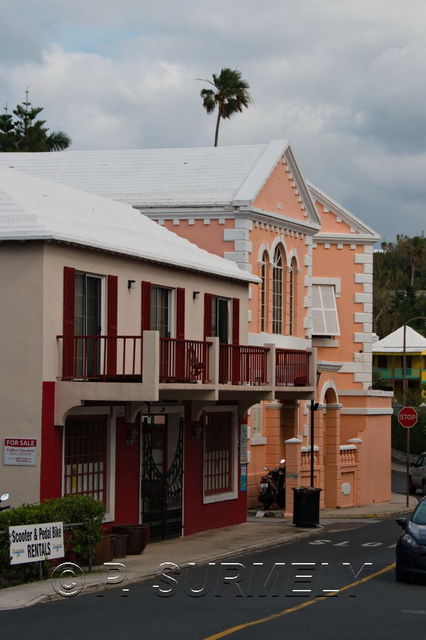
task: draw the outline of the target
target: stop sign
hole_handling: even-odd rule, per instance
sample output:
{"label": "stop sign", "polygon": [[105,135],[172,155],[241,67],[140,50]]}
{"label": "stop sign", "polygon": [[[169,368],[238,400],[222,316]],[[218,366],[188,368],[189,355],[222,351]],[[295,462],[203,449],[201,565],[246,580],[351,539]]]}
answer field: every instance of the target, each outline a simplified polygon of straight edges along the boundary
{"label": "stop sign", "polygon": [[416,411],[413,407],[403,407],[398,414],[398,420],[401,425],[406,428],[412,428],[416,424],[418,419],[418,415]]}

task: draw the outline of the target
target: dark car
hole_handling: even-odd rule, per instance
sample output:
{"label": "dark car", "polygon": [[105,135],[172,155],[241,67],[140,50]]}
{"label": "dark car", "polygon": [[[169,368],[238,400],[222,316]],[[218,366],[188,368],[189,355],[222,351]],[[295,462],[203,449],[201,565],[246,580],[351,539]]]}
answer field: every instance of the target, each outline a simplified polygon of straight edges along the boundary
{"label": "dark car", "polygon": [[403,581],[413,577],[426,578],[426,497],[419,503],[414,511],[409,518],[399,517],[396,521],[403,529],[396,546],[396,571],[395,575],[397,581]]}

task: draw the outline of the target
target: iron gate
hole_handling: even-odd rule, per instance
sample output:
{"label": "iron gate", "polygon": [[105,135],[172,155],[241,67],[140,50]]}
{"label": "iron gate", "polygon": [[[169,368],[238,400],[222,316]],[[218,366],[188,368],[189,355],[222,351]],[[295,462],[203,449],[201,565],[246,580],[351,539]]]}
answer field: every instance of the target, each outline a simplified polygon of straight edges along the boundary
{"label": "iron gate", "polygon": [[171,465],[165,472],[161,472],[153,458],[152,448],[152,432],[149,428],[151,417],[146,417],[142,423],[142,474],[141,485],[142,507],[142,523],[150,526],[150,538],[154,539],[170,537],[177,537],[181,535],[182,525],[183,444],[183,419],[180,420],[179,431],[175,454]]}

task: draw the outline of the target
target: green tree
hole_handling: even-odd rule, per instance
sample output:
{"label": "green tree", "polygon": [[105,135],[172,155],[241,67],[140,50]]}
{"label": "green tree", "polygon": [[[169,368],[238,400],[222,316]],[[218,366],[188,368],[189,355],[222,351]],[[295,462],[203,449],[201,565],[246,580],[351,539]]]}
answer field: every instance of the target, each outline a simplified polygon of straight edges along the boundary
{"label": "green tree", "polygon": [[217,107],[217,116],[214,143],[215,148],[217,146],[220,122],[221,119],[228,119],[237,112],[241,112],[252,103],[252,98],[248,92],[249,84],[242,77],[240,72],[236,69],[222,68],[218,75],[212,74],[213,81],[206,79],[201,79],[205,82],[209,83],[214,89],[202,89],[200,94],[203,102],[204,107],[209,114],[214,112]]}
{"label": "green tree", "polygon": [[[382,243],[381,251],[375,252],[374,257],[374,330],[381,338],[390,333],[414,316],[426,316],[426,239],[423,235],[411,237],[402,234],[397,236],[395,243]],[[420,319],[412,323],[413,328],[421,332],[424,330],[424,320]]]}
{"label": "green tree", "polygon": [[45,127],[46,121],[37,119],[43,108],[32,106],[28,99],[28,90],[26,93],[26,100],[16,106],[11,115],[7,111],[5,107],[5,113],[0,116],[0,152],[42,152],[63,150],[69,147],[71,143],[70,137],[62,131],[58,131],[49,133],[49,129]]}

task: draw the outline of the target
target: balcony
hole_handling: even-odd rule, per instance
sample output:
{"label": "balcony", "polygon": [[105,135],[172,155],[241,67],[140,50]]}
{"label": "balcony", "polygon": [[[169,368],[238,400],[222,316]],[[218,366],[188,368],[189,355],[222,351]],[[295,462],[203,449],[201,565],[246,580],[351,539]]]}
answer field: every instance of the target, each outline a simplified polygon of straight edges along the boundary
{"label": "balcony", "polygon": [[310,353],[305,351],[281,349],[276,349],[276,386],[287,386],[303,387],[309,385],[310,373]]}
{"label": "balcony", "polygon": [[205,384],[212,381],[209,378],[209,351],[212,345],[208,342],[189,340],[180,340],[169,338],[160,338],[160,383],[198,383]]}
{"label": "balcony", "polygon": [[269,350],[267,347],[250,346],[225,344],[220,344],[219,351],[219,384],[246,385],[264,385],[268,384],[267,367],[267,361]]}
{"label": "balcony", "polygon": [[[58,340],[62,343],[62,380],[69,380],[107,382],[143,382],[143,339],[142,335],[120,336],[83,336],[58,336]],[[209,363],[209,349],[212,343],[192,340],[180,340],[168,338],[160,338],[159,359],[159,383],[185,383],[200,382],[204,384],[208,382]]]}
{"label": "balcony", "polygon": [[251,393],[247,398],[247,404],[270,399],[292,397],[298,387],[298,397],[310,397],[313,363],[310,352],[281,349],[276,349],[274,344],[264,346],[219,344],[218,338],[209,338],[204,341],[169,338],[160,338],[157,331],[145,331],[143,335],[91,336],[58,336],[59,387],[57,392],[81,400],[129,401],[186,400],[196,399],[216,401],[220,400],[229,401],[241,398],[241,394]]}
{"label": "balcony", "polygon": [[[381,379],[386,380],[403,380],[403,368],[378,368],[377,371]],[[419,380],[421,377],[424,370],[416,368],[406,368],[406,380]]]}

